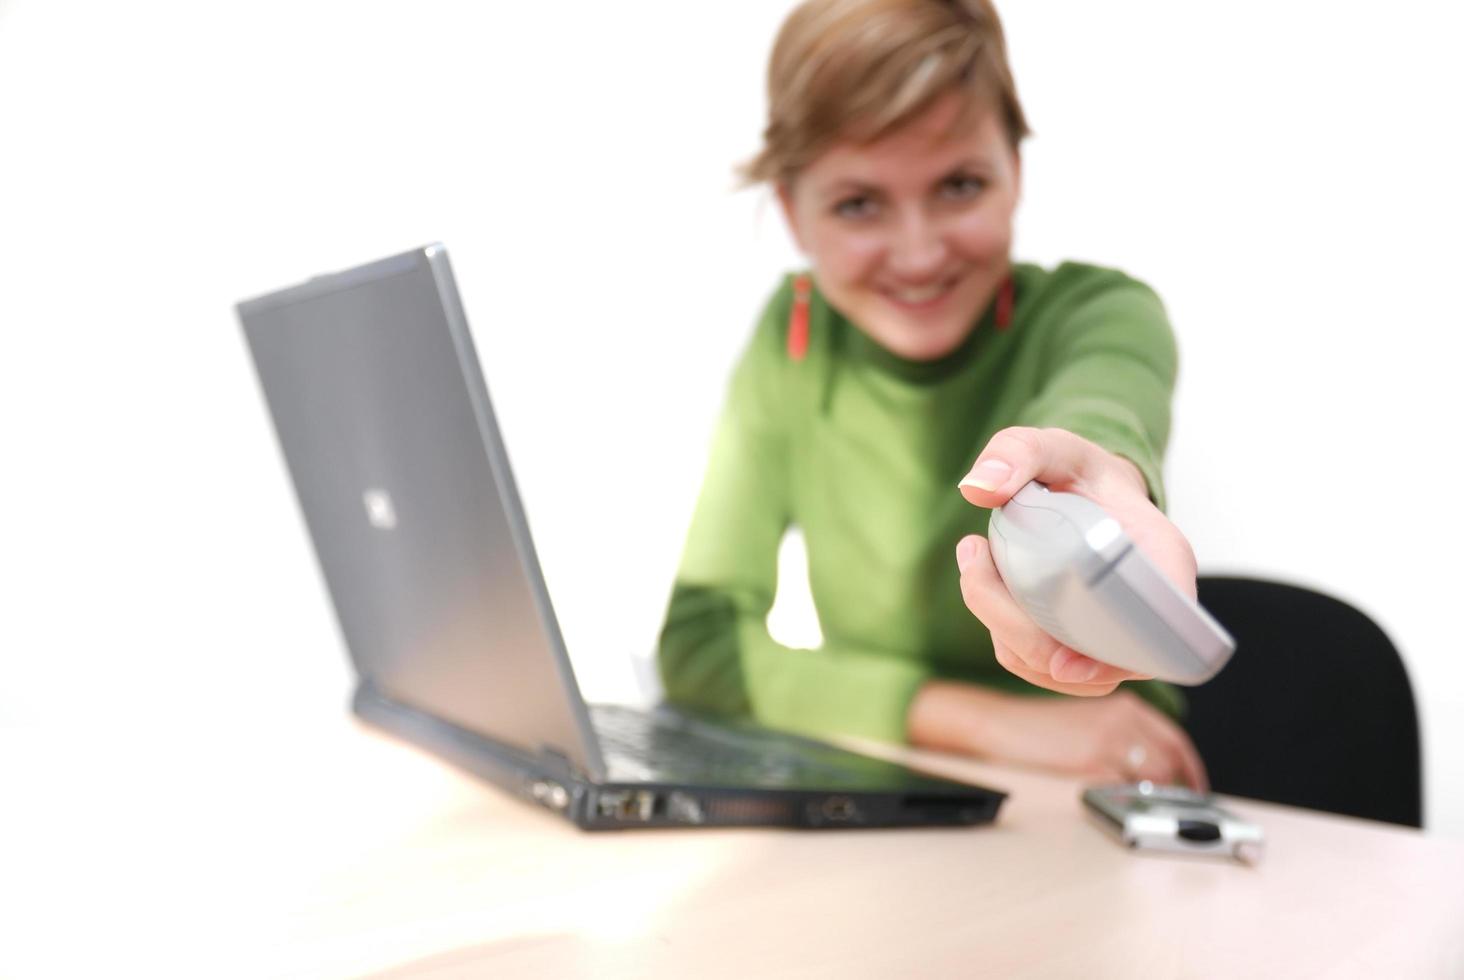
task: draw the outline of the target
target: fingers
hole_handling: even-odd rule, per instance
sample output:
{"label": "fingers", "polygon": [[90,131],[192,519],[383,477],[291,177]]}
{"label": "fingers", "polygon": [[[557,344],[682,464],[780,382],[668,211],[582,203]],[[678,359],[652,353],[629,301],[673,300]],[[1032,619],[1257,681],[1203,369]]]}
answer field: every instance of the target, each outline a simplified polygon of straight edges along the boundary
{"label": "fingers", "polygon": [[1146,735],[1165,750],[1174,762],[1176,771],[1184,783],[1201,792],[1209,792],[1208,776],[1203,761],[1188,734],[1166,715],[1141,700],[1142,710],[1139,715],[1139,721]]}
{"label": "fingers", "polygon": [[1110,694],[1117,688],[1117,682],[1096,684],[1060,682],[1048,675],[1029,668],[1007,648],[998,642],[994,646],[997,662],[1010,672],[1036,686],[1061,693],[1082,697],[1099,697]]}
{"label": "fingers", "polygon": [[1039,628],[1015,602],[996,570],[987,540],[973,535],[962,539],[957,548],[957,560],[961,570],[960,582],[963,598],[968,608],[990,631],[1002,665],[1030,682],[1049,689],[1089,696],[1109,693],[1118,682],[1135,676],[1130,672],[1100,663],[1067,648]]}
{"label": "fingers", "polygon": [[[1127,749],[1120,764],[1126,775],[1126,779],[1133,782],[1146,781],[1161,785],[1169,785],[1177,782],[1180,771],[1177,760],[1164,747],[1144,742],[1141,738],[1135,740]],[[1132,757],[1130,753],[1137,753],[1137,758]]]}
{"label": "fingers", "polygon": [[959,482],[960,493],[973,505],[990,508],[1000,506],[1028,482],[1035,479],[1056,488],[1077,490],[1090,498],[1101,499],[1117,482],[1146,496],[1142,480],[1133,464],[1070,432],[1054,428],[1009,427],[995,434],[982,451],[967,476]]}
{"label": "fingers", "polygon": [[1111,713],[1097,764],[1118,767],[1129,781],[1147,780],[1159,784],[1185,784],[1201,792],[1208,791],[1208,780],[1199,754],[1184,731],[1163,713],[1130,691],[1122,691],[1106,701]]}

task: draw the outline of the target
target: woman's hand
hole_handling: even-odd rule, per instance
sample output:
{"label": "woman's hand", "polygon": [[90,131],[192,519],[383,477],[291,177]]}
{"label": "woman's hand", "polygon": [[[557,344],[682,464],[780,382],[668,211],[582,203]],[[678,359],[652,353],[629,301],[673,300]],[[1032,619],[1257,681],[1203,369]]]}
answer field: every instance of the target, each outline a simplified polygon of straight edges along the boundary
{"label": "woman's hand", "polygon": [[989,760],[1067,773],[1095,781],[1116,782],[1147,780],[1162,784],[1182,783],[1200,791],[1208,791],[1207,775],[1199,755],[1186,733],[1168,717],[1128,690],[1094,699],[1063,699],[1008,694],[959,682],[930,681],[921,688],[908,711],[907,726],[912,744],[968,754]]}
{"label": "woman's hand", "polygon": [[[1142,475],[1134,464],[1062,429],[1009,428],[995,434],[961,483],[960,492],[972,504],[990,509],[1002,505],[1030,480],[1038,480],[1056,491],[1075,492],[1094,501],[1118,521],[1137,547],[1188,596],[1196,596],[1196,564],[1192,549],[1181,532],[1150,502]],[[1065,693],[1088,696],[1110,694],[1120,682],[1145,676],[1101,663],[1067,647],[1037,627],[1018,606],[995,569],[987,540],[972,534],[958,542],[956,553],[965,605],[991,631],[997,660],[1009,671],[1038,686]]]}

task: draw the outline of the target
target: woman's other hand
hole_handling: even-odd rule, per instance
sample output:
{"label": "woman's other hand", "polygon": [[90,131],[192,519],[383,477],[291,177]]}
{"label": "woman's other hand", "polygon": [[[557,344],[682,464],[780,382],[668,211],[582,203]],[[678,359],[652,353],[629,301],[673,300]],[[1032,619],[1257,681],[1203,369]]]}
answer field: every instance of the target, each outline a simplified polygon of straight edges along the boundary
{"label": "woman's other hand", "polygon": [[[1135,465],[1066,430],[1013,427],[995,434],[959,486],[964,498],[978,507],[995,508],[1005,503],[1030,480],[1038,480],[1054,490],[1077,493],[1093,501],[1115,518],[1140,550],[1188,596],[1196,596],[1196,562],[1187,539],[1150,500],[1144,479]],[[996,658],[1007,670],[1038,686],[1068,694],[1095,696],[1111,693],[1120,682],[1145,676],[1101,663],[1067,647],[1040,629],[1018,606],[996,570],[987,539],[972,534],[959,541],[956,552],[963,596],[968,609],[991,631]]]}
{"label": "woman's other hand", "polygon": [[1199,791],[1209,790],[1204,764],[1187,734],[1171,719],[1130,691],[1121,691],[1104,697],[1078,700],[1008,694],[959,682],[930,681],[919,690],[907,716],[908,734],[913,745],[964,753],[989,760],[1071,774],[1093,781],[1120,782],[1147,780],[1161,784],[1185,784]]}

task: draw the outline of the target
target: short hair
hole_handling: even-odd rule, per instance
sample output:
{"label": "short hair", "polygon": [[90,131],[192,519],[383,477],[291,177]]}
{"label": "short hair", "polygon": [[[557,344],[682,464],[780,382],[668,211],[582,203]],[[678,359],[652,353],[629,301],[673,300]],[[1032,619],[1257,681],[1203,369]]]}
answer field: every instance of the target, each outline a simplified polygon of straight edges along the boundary
{"label": "short hair", "polygon": [[761,151],[740,169],[746,183],[786,182],[841,138],[871,143],[914,119],[949,91],[965,91],[970,97],[956,124],[967,122],[977,109],[997,109],[1006,134],[1014,150],[1030,132],[1016,93],[1000,20],[990,0],[806,0],[786,18],[776,39],[768,67],[768,118]]}

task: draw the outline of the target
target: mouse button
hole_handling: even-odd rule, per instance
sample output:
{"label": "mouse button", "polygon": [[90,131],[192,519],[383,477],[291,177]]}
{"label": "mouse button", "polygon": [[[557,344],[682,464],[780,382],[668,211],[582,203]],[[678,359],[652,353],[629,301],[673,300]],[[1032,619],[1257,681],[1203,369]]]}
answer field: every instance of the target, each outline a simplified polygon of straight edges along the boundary
{"label": "mouse button", "polygon": [[1041,534],[1057,533],[1068,523],[1059,512],[1048,506],[1041,506],[1042,502],[1038,497],[1034,505],[1033,498],[1020,499],[1016,496],[996,510],[1002,520],[1023,531]]}

